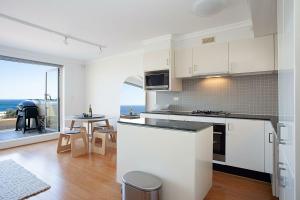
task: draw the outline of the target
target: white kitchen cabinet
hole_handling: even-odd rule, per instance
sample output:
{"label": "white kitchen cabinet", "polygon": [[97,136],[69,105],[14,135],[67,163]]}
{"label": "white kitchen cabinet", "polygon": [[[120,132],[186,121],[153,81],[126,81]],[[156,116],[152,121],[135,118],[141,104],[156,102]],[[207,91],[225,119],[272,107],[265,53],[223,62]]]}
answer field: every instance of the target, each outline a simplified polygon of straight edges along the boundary
{"label": "white kitchen cabinet", "polygon": [[265,172],[268,173],[273,174],[273,145],[274,131],[275,131],[270,121],[266,121],[265,124],[265,160],[264,166],[265,164]]}
{"label": "white kitchen cabinet", "polygon": [[176,49],[174,54],[175,60],[175,76],[178,78],[182,78],[191,77],[193,73],[193,52],[192,48],[182,48],[180,49]]}
{"label": "white kitchen cabinet", "polygon": [[166,70],[170,69],[171,62],[170,57],[170,50],[168,49],[164,49],[162,50],[158,50],[145,52],[144,55],[143,61],[144,71],[151,71],[162,70]]}
{"label": "white kitchen cabinet", "polygon": [[201,75],[207,75],[224,74],[228,73],[228,43],[214,43],[212,44],[204,44],[198,47],[193,48],[193,74],[194,76]]}
{"label": "white kitchen cabinet", "polygon": [[268,35],[270,36],[261,37],[253,39],[245,39],[241,40],[233,41],[229,43],[229,73],[233,74],[238,73],[262,72],[275,70],[275,54],[274,39],[273,35]]}
{"label": "white kitchen cabinet", "polygon": [[262,172],[264,172],[264,127],[264,121],[256,120],[234,119],[226,119],[227,132],[226,135],[226,164],[232,166],[252,170]]}

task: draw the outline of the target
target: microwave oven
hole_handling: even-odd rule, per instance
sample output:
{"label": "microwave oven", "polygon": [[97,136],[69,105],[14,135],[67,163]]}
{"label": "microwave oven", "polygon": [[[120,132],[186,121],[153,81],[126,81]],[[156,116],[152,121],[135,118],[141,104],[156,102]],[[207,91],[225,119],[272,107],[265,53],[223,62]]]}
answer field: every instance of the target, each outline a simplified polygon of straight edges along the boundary
{"label": "microwave oven", "polygon": [[168,90],[169,88],[169,70],[162,70],[160,71],[156,71],[146,72],[145,75],[144,79],[145,81],[145,89],[148,90]]}

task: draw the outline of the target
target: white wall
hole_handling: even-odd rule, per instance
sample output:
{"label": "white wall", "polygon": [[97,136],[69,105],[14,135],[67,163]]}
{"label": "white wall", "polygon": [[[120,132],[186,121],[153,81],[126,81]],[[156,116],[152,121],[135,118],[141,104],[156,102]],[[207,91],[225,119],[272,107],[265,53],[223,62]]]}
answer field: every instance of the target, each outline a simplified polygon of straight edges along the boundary
{"label": "white wall", "polygon": [[124,81],[130,76],[134,76],[138,75],[143,76],[143,72],[142,61],[143,51],[134,51],[129,53],[115,56],[103,59],[95,60],[91,62],[86,65],[86,104],[85,106],[87,110],[89,104],[91,104],[94,113],[100,113],[114,118],[111,121],[114,125],[120,114],[120,98],[121,88]]}
{"label": "white wall", "polygon": [[50,55],[42,54],[35,52],[25,51],[27,50],[16,49],[4,46],[0,46],[0,55],[18,58],[31,60],[36,61],[56,64],[63,65],[62,71],[61,82],[60,94],[61,100],[61,123],[62,127],[64,123],[64,116],[75,114],[78,114],[84,112],[85,104],[84,89],[85,91],[85,69],[82,61],[78,60],[68,59]]}

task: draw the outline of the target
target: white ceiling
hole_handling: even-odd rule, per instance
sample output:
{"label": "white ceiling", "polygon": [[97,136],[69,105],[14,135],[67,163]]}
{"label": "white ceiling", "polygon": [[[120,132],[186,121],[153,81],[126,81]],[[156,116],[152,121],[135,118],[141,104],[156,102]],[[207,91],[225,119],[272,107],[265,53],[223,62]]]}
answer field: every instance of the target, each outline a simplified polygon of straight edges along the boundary
{"label": "white ceiling", "polygon": [[[209,17],[199,17],[192,12],[192,7],[194,0],[46,0],[28,0],[24,1],[14,0],[0,0],[0,12],[7,15],[17,18],[64,33],[107,46],[103,51],[102,57],[108,56],[136,49],[141,48],[141,41],[147,39],[167,34],[181,34],[204,30],[210,28],[247,20],[251,18],[249,7],[246,0],[227,0],[226,8],[214,15]],[[68,46],[64,45],[62,37],[26,26],[6,19],[0,18],[0,45],[8,46],[23,49],[84,60],[94,59],[100,57],[99,50],[95,47],[73,41],[70,41]]]}

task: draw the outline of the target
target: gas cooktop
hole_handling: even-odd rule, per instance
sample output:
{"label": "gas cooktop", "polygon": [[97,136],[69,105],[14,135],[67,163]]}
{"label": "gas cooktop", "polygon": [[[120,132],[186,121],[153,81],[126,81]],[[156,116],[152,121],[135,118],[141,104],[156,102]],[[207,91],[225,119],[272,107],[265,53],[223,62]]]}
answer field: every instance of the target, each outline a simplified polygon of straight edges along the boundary
{"label": "gas cooktop", "polygon": [[230,114],[230,113],[222,111],[218,111],[204,110],[196,110],[192,111],[192,114],[195,115],[211,115],[215,116],[224,115]]}

